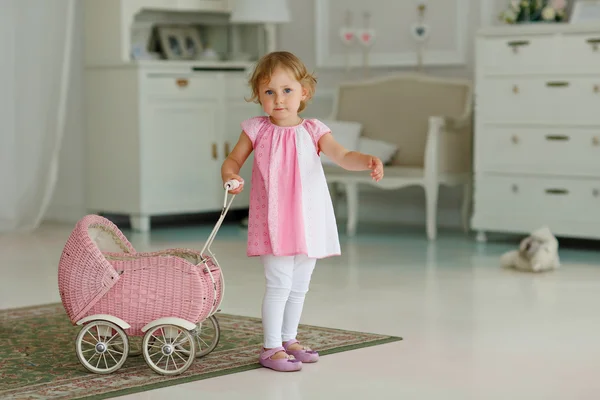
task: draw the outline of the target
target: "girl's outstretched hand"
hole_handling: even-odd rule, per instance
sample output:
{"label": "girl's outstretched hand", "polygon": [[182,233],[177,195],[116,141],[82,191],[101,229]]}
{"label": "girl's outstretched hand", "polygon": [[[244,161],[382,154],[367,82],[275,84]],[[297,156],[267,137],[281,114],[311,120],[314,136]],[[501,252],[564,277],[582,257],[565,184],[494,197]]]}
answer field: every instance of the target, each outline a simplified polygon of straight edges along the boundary
{"label": "girl's outstretched hand", "polygon": [[372,172],[371,173],[371,177],[377,182],[379,182],[383,177],[384,176],[383,165],[381,161],[378,157],[372,156],[370,156],[370,158],[368,162],[368,170],[369,168]]}
{"label": "girl's outstretched hand", "polygon": [[223,182],[224,186],[228,181],[232,180],[236,180],[240,182],[240,186],[239,187],[235,189],[229,190],[229,193],[232,194],[236,195],[242,192],[244,185],[244,181],[240,176],[235,174],[232,174],[227,177],[227,179]]}

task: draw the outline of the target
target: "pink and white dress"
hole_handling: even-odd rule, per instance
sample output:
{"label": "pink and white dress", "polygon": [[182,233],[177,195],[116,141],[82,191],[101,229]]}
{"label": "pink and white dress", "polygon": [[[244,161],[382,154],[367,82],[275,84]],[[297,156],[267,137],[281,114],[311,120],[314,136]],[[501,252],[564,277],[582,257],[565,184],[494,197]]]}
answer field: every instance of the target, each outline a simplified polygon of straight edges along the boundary
{"label": "pink and white dress", "polygon": [[243,121],[241,125],[243,130],[250,139],[254,149],[254,159],[251,183],[247,256],[256,256],[268,254],[279,256],[304,254],[312,258],[323,258],[341,254],[336,221],[332,203],[318,151],[318,140],[331,129],[317,119],[305,119],[297,126],[281,127],[272,123],[268,116],[260,116]]}

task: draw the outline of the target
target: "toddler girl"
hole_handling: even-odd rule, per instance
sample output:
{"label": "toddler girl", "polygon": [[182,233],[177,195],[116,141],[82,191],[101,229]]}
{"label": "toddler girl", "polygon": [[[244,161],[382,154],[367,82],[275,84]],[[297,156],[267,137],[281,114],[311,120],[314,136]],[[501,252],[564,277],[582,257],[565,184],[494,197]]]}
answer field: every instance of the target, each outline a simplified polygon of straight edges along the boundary
{"label": "toddler girl", "polygon": [[264,333],[264,343],[259,359],[261,365],[279,371],[299,371],[304,363],[317,362],[319,353],[299,344],[296,337],[305,297],[317,259],[341,254],[334,212],[319,154],[321,151],[343,168],[354,171],[371,170],[372,179],[379,181],[383,176],[383,165],[377,157],[347,150],[337,143],[326,125],[318,120],[298,117],[315,91],[316,80],[297,57],[288,52],[274,52],[266,55],[258,63],[249,81],[252,91],[252,101],[260,103],[267,116],[258,116],[242,122],[242,132],[236,145],[223,164],[221,170],[223,182],[235,179],[242,183],[239,187],[230,191],[234,195],[244,190],[239,171],[251,152],[255,153],[252,174],[248,231],[247,256],[261,256],[266,280],[266,287],[262,307],[262,321]]}

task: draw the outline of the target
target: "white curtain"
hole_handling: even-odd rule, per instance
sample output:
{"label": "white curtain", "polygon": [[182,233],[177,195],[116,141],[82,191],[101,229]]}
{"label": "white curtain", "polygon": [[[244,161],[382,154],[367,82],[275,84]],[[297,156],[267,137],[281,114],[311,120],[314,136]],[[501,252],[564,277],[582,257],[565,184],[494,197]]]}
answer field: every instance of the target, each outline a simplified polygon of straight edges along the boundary
{"label": "white curtain", "polygon": [[73,40],[74,0],[0,0],[0,232],[33,230],[38,227],[49,205],[57,179],[59,154],[65,127],[66,108]]}

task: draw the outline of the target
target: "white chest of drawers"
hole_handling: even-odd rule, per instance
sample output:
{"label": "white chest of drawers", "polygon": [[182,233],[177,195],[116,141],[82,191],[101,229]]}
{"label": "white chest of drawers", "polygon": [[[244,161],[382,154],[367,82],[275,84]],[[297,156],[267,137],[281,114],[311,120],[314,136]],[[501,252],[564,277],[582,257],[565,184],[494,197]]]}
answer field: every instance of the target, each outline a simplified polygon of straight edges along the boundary
{"label": "white chest of drawers", "polygon": [[494,27],[481,30],[476,40],[474,192],[474,211],[471,223],[473,229],[479,230],[478,239],[485,240],[485,231],[516,233],[526,233],[547,224],[555,235],[567,237],[600,238],[600,25],[532,24],[515,27]]}

